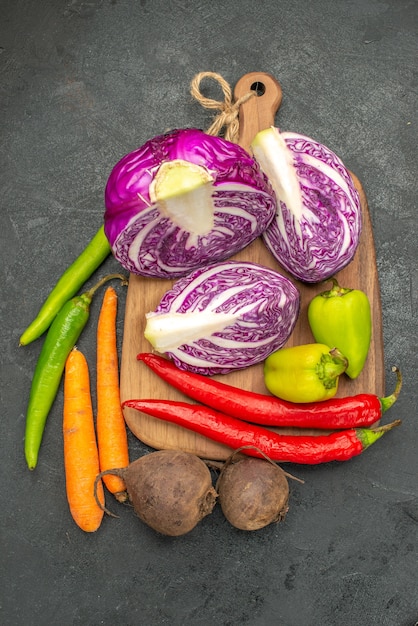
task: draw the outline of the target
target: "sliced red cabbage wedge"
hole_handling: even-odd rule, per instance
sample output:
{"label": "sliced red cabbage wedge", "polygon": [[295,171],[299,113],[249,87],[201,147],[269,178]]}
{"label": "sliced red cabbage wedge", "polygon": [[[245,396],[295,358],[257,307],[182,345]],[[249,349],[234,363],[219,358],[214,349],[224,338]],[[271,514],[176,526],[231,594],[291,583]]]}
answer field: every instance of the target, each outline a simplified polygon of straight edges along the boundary
{"label": "sliced red cabbage wedge", "polygon": [[156,350],[167,355],[179,368],[207,375],[222,374],[247,367],[262,361],[272,352],[283,346],[292,332],[299,313],[300,301],[299,291],[290,280],[277,272],[261,265],[248,262],[228,261],[196,270],[186,277],[181,278],[164,295],[155,311],[147,314],[145,336]]}
{"label": "sliced red cabbage wedge", "polygon": [[317,283],[330,277],[347,265],[352,259],[358,246],[361,227],[361,207],[359,195],[348,171],[339,157],[326,147],[310,138],[296,133],[282,132],[273,127],[258,133],[251,146],[254,156],[269,179],[275,191],[277,206],[275,217],[263,234],[263,239],[268,248],[284,269],[294,277],[306,283]]}
{"label": "sliced red cabbage wedge", "polygon": [[270,184],[258,165],[242,148],[230,142],[195,129],[181,129],[155,137],[133,152],[123,157],[112,170],[105,189],[105,232],[115,257],[128,272],[146,276],[168,278],[184,276],[197,267],[228,258],[243,248],[260,235],[272,220],[275,213],[275,196]]}

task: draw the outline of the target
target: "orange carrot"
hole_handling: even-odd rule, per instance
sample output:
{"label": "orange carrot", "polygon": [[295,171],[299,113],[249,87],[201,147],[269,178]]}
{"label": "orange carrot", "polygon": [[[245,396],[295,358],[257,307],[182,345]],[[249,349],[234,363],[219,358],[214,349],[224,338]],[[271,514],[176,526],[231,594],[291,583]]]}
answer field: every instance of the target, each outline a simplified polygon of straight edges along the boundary
{"label": "orange carrot", "polygon": [[[96,423],[100,464],[100,471],[116,468],[125,467],[129,464],[128,444],[126,428],[120,400],[119,375],[116,330],[117,306],[118,299],[116,291],[110,286],[105,293],[99,317],[97,331],[97,419]],[[106,475],[103,479],[107,488],[120,503],[127,499],[126,485],[122,479],[113,475]]]}
{"label": "orange carrot", "polygon": [[[77,525],[86,532],[94,532],[99,528],[104,514],[94,496],[94,483],[99,471],[99,460],[95,432],[90,387],[89,371],[86,359],[81,352],[74,348],[67,358],[65,367],[63,424],[64,458],[67,498],[71,514]],[[97,489],[98,500],[104,506],[104,491],[101,481]]]}

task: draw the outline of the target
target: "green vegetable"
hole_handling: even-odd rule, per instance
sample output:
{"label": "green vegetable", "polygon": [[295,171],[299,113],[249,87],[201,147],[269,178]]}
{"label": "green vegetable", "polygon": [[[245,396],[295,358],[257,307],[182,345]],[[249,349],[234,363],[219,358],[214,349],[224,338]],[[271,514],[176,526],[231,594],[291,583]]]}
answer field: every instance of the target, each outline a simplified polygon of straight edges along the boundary
{"label": "green vegetable", "polygon": [[347,368],[348,362],[345,356],[336,348],[330,349],[327,345],[319,343],[313,343],[278,350],[270,355],[264,362],[264,379],[267,389],[274,395],[284,400],[300,403],[323,401],[333,397],[337,393],[339,377]]}
{"label": "green vegetable", "polygon": [[109,243],[104,233],[104,226],[102,226],[84,250],[62,275],[40,309],[36,317],[22,334],[20,338],[19,345],[23,346],[28,344],[40,337],[48,328],[57,314],[65,303],[76,293],[111,252]]}
{"label": "green vegetable", "polygon": [[49,329],[39,356],[32,381],[26,420],[25,447],[25,456],[29,469],[33,470],[37,466],[38,455],[47,418],[57,393],[67,357],[76,343],[88,320],[90,306],[94,293],[106,282],[114,278],[120,278],[125,284],[126,278],[119,274],[112,274],[105,277],[88,291],[66,302],[55,318]]}
{"label": "green vegetable", "polygon": [[337,280],[332,278],[333,286],[329,291],[325,291],[314,297],[308,305],[308,319],[315,341],[337,347],[347,357],[349,364],[345,373],[352,379],[356,378],[363,369],[370,347],[372,327],[370,304],[368,297],[363,291],[340,287]]}

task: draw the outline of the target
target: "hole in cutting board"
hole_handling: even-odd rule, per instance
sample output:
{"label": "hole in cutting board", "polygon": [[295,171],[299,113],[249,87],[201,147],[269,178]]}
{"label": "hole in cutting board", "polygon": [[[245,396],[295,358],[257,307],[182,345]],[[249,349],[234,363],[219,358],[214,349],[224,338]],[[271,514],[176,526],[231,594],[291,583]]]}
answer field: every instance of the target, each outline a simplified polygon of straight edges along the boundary
{"label": "hole in cutting board", "polygon": [[264,95],[266,89],[264,84],[258,81],[257,81],[253,83],[250,88],[251,91],[255,91],[258,97]]}

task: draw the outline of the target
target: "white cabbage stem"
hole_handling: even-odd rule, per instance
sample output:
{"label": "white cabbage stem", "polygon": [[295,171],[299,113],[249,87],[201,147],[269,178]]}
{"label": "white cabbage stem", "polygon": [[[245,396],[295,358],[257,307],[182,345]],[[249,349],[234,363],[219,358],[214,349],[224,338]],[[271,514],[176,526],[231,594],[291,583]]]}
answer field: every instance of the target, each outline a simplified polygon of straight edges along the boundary
{"label": "white cabbage stem", "polygon": [[181,159],[174,160],[162,163],[150,187],[150,197],[152,202],[157,204],[162,215],[169,218],[172,222],[185,231],[197,236],[201,236],[210,232],[214,225],[214,208],[212,196],[213,186],[212,187],[213,178],[206,168]]}
{"label": "white cabbage stem", "polygon": [[160,314],[150,313],[146,315],[147,321],[144,336],[158,352],[162,353],[176,349],[184,344],[196,341],[205,336],[209,336],[213,333],[220,332],[236,320],[238,314],[230,313],[220,313],[207,310],[205,311],[198,311],[184,314],[172,312],[164,314]]}
{"label": "white cabbage stem", "polygon": [[271,127],[258,133],[251,144],[252,151],[255,158],[270,181],[278,199],[286,204],[288,209],[298,222],[300,221],[304,212],[304,205],[296,170],[294,163],[294,156],[291,150],[287,147],[284,139],[275,127]]}

